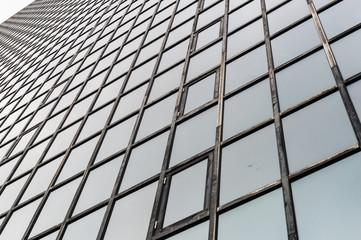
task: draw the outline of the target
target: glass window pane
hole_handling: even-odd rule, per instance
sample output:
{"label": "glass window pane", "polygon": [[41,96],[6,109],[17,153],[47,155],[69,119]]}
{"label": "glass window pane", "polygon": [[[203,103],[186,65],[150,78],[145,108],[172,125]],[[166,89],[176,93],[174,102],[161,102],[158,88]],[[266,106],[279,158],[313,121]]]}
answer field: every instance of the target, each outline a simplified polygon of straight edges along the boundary
{"label": "glass window pane", "polygon": [[353,144],[357,143],[356,139],[345,109],[339,94],[335,93],[283,119],[283,123],[286,146],[289,163],[290,172],[293,172],[313,163],[329,156]]}
{"label": "glass window pane", "polygon": [[255,0],[250,3],[235,11],[230,14],[229,15],[228,32],[230,32],[237,28],[237,27],[241,26],[245,24],[256,17],[261,15],[261,10],[260,1]]}
{"label": "glass window pane", "polygon": [[352,76],[361,72],[361,57],[360,59],[361,49],[360,43],[361,35],[361,30],[359,30],[339,40],[331,45],[333,51],[338,65],[340,69],[344,79],[347,79]]}
{"label": "glass window pane", "polygon": [[203,12],[199,14],[198,19],[197,25],[197,29],[199,29],[205,26],[209,23],[218,18],[224,15],[225,10],[225,5],[224,1],[221,1],[221,2]]}
{"label": "glass window pane", "polygon": [[46,190],[48,187],[57,170],[60,163],[64,156],[60,156],[54,160],[38,169],[35,175],[32,179],[20,201],[21,202],[25,201],[38,194]]}
{"label": "glass window pane", "polygon": [[266,50],[264,46],[262,46],[226,65],[226,75],[225,92],[228,93],[233,90],[264,74],[268,72],[268,67],[267,63]]}
{"label": "glass window pane", "polygon": [[111,111],[113,104],[109,104],[101,109],[89,115],[85,123],[77,140],[77,142],[103,129]]}
{"label": "glass window pane", "polygon": [[26,154],[22,160],[16,171],[14,175],[14,177],[34,167],[34,166],[39,160],[43,152],[49,141],[50,140],[47,140],[30,149]]}
{"label": "glass window pane", "polygon": [[13,170],[13,168],[17,162],[18,158],[16,158],[0,166],[0,186],[4,183],[7,178],[12,170]]}
{"label": "glass window pane", "polygon": [[182,39],[189,35],[192,31],[193,23],[194,19],[192,19],[184,23],[178,27],[170,31],[167,40],[167,42],[165,46],[166,48],[177,42]]}
{"label": "glass window pane", "polygon": [[284,205],[281,190],[277,190],[260,197],[230,211],[220,215],[219,219],[218,238],[222,240],[245,239],[272,239],[287,240],[288,238],[284,209]]}
{"label": "glass window pane", "polygon": [[271,34],[275,33],[294,22],[309,14],[310,14],[310,12],[308,8],[307,2],[303,0],[294,0],[287,3],[281,7],[274,11],[269,14],[268,15],[269,29]]}
{"label": "glass window pane", "polygon": [[276,74],[277,86],[280,102],[281,110],[284,110],[297,104],[335,85],[335,81],[333,77],[332,72],[325,55],[323,51],[319,51],[312,55],[277,73]]}
{"label": "glass window pane", "polygon": [[187,99],[185,107],[184,113],[187,113],[192,110],[212,100],[214,95],[214,91],[215,79],[216,74],[215,73],[190,86],[187,93]]}
{"label": "glass window pane", "polygon": [[220,204],[224,204],[277,180],[280,179],[280,174],[277,147],[276,142],[275,129],[274,125],[270,125],[222,149],[221,185],[220,186]]}
{"label": "glass window pane", "polygon": [[11,217],[5,228],[0,235],[0,240],[19,239],[21,239],[27,228],[41,200],[42,199],[39,199],[27,205],[14,212]]}
{"label": "glass window pane", "polygon": [[130,138],[136,119],[137,116],[134,116],[130,118],[111,128],[107,130],[106,134],[104,138],[101,146],[97,155],[95,162],[98,162],[115,153],[121,150],[127,146],[129,142]]}
{"label": "glass window pane", "polygon": [[109,101],[114,99],[118,94],[120,89],[121,89],[123,82],[124,79],[122,78],[113,82],[101,89],[101,91],[98,97],[94,106],[93,105],[93,109],[95,109],[108,102]]}
{"label": "glass window pane", "polygon": [[154,80],[154,81],[151,92],[149,96],[148,102],[149,102],[163,95],[173,89],[179,86],[182,75],[184,63],[180,63],[182,64],[177,65],[161,75],[157,76]]}
{"label": "glass window pane", "polygon": [[177,94],[174,94],[146,109],[143,116],[142,121],[139,128],[136,140],[141,139],[169,124],[170,124],[174,113],[174,109],[176,101]]}
{"label": "glass window pane", "polygon": [[314,47],[320,43],[319,37],[312,19],[311,19],[294,28],[279,36],[271,41],[274,61],[276,67],[288,61],[297,56]]}
{"label": "glass window pane", "polygon": [[220,22],[218,22],[216,23],[202,31],[198,34],[197,41],[197,49],[201,48],[219,37],[220,35]]}
{"label": "glass window pane", "polygon": [[126,116],[136,110],[140,108],[143,101],[144,95],[147,89],[148,85],[149,84],[145,84],[122,97],[121,98],[116,110],[112,119],[112,122],[114,122]]}
{"label": "glass window pane", "polygon": [[168,238],[165,239],[167,240],[206,240],[208,239],[208,235],[209,223],[207,220],[206,222],[199,224],[176,235]]}
{"label": "glass window pane", "polygon": [[151,213],[153,206],[153,201],[157,187],[157,182],[156,182],[129,195],[117,201],[115,204],[104,239],[108,240],[111,239],[117,238],[121,235],[123,239],[145,239],[148,230]]}
{"label": "glass window pane", "polygon": [[[359,11],[361,8],[361,1],[357,0],[348,0],[346,1],[342,1],[330,8],[323,12],[319,14],[320,19],[325,30],[326,34],[329,39],[335,36],[361,22],[361,16]],[[342,19],[342,21],[339,20]]]}
{"label": "glass window pane", "polygon": [[95,205],[100,202],[109,198],[112,192],[120,167],[121,163],[123,159],[123,156],[121,156],[91,171],[90,172],[83,189],[79,198],[73,214],[75,215]]}
{"label": "glass window pane", "polygon": [[221,59],[222,43],[223,42],[219,42],[214,45],[195,55],[190,58],[189,62],[189,66],[187,76],[187,81],[188,81],[196,77],[210,69],[220,64]]}
{"label": "glass window pane", "polygon": [[7,211],[13,204],[20,191],[21,190],[29,175],[29,174],[16,181],[6,186],[2,193],[0,197],[0,213],[3,213]]}
{"label": "glass window pane", "polygon": [[168,199],[165,215],[163,226],[167,226],[174,223],[199,211],[203,210],[205,190],[206,181],[207,165],[208,161],[203,161],[195,165],[173,176],[172,176],[170,189]]}
{"label": "glass window pane", "polygon": [[85,169],[86,168],[91,157],[94,149],[98,141],[99,137],[100,136],[96,136],[96,137],[75,148],[72,149],[65,163],[57,180],[57,184],[58,183],[68,178]]}
{"label": "glass window pane", "polygon": [[57,154],[62,151],[66,150],[66,149],[71,143],[73,139],[76,132],[77,132],[79,125],[80,127],[80,122],[79,122],[75,124],[62,131],[57,134],[55,139],[51,145],[44,158],[46,159],[51,157]]}
{"label": "glass window pane", "polygon": [[158,72],[160,72],[163,70],[164,70],[172,65],[185,58],[187,52],[189,40],[188,38],[180,43],[168,50],[163,53],[158,69]]}
{"label": "glass window pane", "polygon": [[73,199],[75,193],[80,182],[81,178],[77,178],[79,179],[74,180],[66,185],[50,193],[50,194],[36,222],[31,232],[30,237],[34,236],[43,231],[63,221],[64,218]]}
{"label": "glass window pane", "polygon": [[361,223],[360,217],[361,211],[360,201],[361,197],[361,192],[359,186],[361,179],[361,160],[360,152],[348,158],[292,183],[296,215],[299,237],[305,240],[316,239],[358,239],[361,233],[361,229],[358,227]]}
{"label": "glass window pane", "polygon": [[170,163],[170,167],[175,165],[205,150],[210,147],[214,146],[215,142],[216,124],[217,118],[217,107],[212,107],[212,108],[184,122],[177,126],[176,131]]}
{"label": "glass window pane", "polygon": [[168,131],[152,139],[133,149],[131,153],[121,185],[119,191],[122,191],[139,183],[151,177],[160,172],[163,161],[169,133]]}
{"label": "glass window pane", "polygon": [[126,91],[149,79],[152,75],[155,63],[157,58],[155,58],[151,60],[137,68],[133,70],[132,71],[127,83],[125,90]]}
{"label": "glass window pane", "polygon": [[223,139],[226,139],[251,127],[256,125],[261,122],[273,116],[272,100],[271,96],[269,80],[267,79],[247,89],[233,97],[226,100],[224,106],[224,126]]}
{"label": "glass window pane", "polygon": [[91,240],[95,240],[97,236],[106,208],[104,207],[80,219],[75,222],[71,223],[66,229],[65,233],[62,239],[65,240],[84,239]]}
{"label": "glass window pane", "polygon": [[245,27],[233,34],[228,36],[227,54],[227,58],[229,58],[247,49],[252,46],[261,41],[263,41],[264,38],[263,25],[262,19],[261,19]]}
{"label": "glass window pane", "polygon": [[82,117],[87,113],[95,95],[96,94],[93,94],[79,102],[74,105],[69,114],[64,124],[64,126],[66,126],[70,123]]}

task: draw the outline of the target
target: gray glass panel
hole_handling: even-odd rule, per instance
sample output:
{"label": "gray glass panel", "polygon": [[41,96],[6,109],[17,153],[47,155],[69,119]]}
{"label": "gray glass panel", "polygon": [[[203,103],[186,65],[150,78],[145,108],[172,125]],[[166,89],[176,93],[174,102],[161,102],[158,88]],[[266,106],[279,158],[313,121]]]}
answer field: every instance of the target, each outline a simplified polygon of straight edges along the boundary
{"label": "gray glass panel", "polygon": [[64,116],[66,112],[67,111],[63,111],[63,112],[50,119],[47,120],[41,130],[36,139],[36,141],[37,141],[41,140],[50,135],[57,129]]}
{"label": "gray glass panel", "polygon": [[319,51],[312,55],[277,73],[276,74],[277,86],[280,102],[281,110],[284,110],[297,104],[335,85],[335,81],[325,55],[323,51]]}
{"label": "gray glass panel", "polygon": [[85,96],[90,93],[94,91],[97,91],[98,89],[101,85],[107,73],[107,71],[104,72],[90,79],[86,82],[84,87],[80,95],[79,94],[79,99],[83,98]]}
{"label": "gray glass panel", "polygon": [[339,66],[344,79],[346,79],[352,76],[361,72],[361,57],[360,59],[361,49],[360,43],[361,35],[361,29],[355,32],[332,44],[331,47],[333,51],[336,58],[337,63]]}
{"label": "gray glass panel", "polygon": [[168,50],[163,53],[161,61],[159,65],[158,72],[160,72],[165,69],[169,67],[179,61],[185,58],[187,51],[188,47],[189,39],[186,39],[172,48]]}
{"label": "gray glass panel", "polygon": [[[197,2],[191,5],[190,5],[180,12],[177,12],[174,18],[172,25],[172,27],[174,27],[183,22],[187,19],[195,15],[197,8],[198,3]],[[189,1],[187,0],[180,1],[177,11],[183,8],[186,4],[189,4]]]}
{"label": "gray glass panel", "polygon": [[164,127],[170,123],[173,117],[177,94],[174,94],[154,105],[146,109],[143,116],[142,121],[140,125],[136,139],[138,140]]}
{"label": "gray glass panel", "polygon": [[320,43],[319,37],[312,19],[307,21],[290,30],[276,38],[271,41],[273,53],[274,61],[276,67],[286,62],[308,50],[314,47]]}
{"label": "gray glass panel", "polygon": [[229,36],[228,37],[227,54],[227,58],[229,58],[245,50],[254,45],[258,42],[263,40],[264,38],[263,25],[262,19],[261,19],[245,27],[233,34]]}
{"label": "gray glass panel", "polygon": [[[277,180],[280,179],[280,174],[278,156],[275,132],[275,127],[270,125],[222,149],[221,185],[220,186],[220,204],[224,204],[235,199]],[[261,146],[263,150],[259,150]]]}
{"label": "gray glass panel", "polygon": [[84,217],[70,224],[67,228],[63,238],[61,239],[65,240],[84,239],[90,240],[93,239],[95,240],[97,236],[106,208],[104,207]]}
{"label": "gray glass panel", "polygon": [[120,167],[121,161],[122,163],[123,156],[121,156],[91,171],[90,172],[85,184],[85,185],[79,198],[73,214],[75,215],[95,205],[100,202],[109,198],[112,192]]}
{"label": "gray glass panel", "polygon": [[99,136],[96,137],[75,148],[71,150],[71,151],[65,163],[57,180],[57,184],[58,183],[68,178],[85,169],[88,163],[99,138]]}
{"label": "gray glass panel", "polygon": [[119,79],[114,82],[111,83],[103,88],[100,93],[93,108],[94,109],[95,109],[106,103],[111,100],[115,98],[118,94],[120,89],[121,89],[123,82],[124,79]]}
{"label": "gray glass panel", "polygon": [[184,113],[187,113],[192,110],[212,100],[214,95],[215,75],[215,73],[190,86],[187,93],[187,99],[185,107]]}
{"label": "gray glass panel", "polygon": [[325,158],[357,142],[349,120],[347,116],[346,111],[339,94],[335,93],[283,119],[283,123],[285,138],[287,152],[289,163],[290,172],[293,172],[324,158]]}
{"label": "gray glass panel", "polygon": [[[265,0],[266,4],[266,6],[267,10],[268,10],[278,5],[282,2],[288,1],[286,0]],[[316,1],[318,0],[314,0]]]}
{"label": "gray glass panel", "polygon": [[133,70],[127,82],[126,88],[125,89],[126,91],[149,79],[151,76],[153,72],[154,66],[156,62],[156,58],[153,59],[146,63],[136,69]]}
{"label": "gray glass panel", "polygon": [[113,122],[122,118],[134,111],[140,108],[146,91],[148,86],[148,84],[146,84],[138,88],[127,94],[121,98],[116,110],[112,119],[112,123]]}
{"label": "gray glass panel", "polygon": [[310,14],[310,12],[308,8],[307,2],[303,0],[294,0],[287,3],[281,7],[274,11],[269,14],[268,15],[269,29],[271,34],[272,34],[282,29],[288,25],[296,21],[309,14]]}
{"label": "gray glass panel", "polygon": [[222,240],[245,239],[272,239],[287,240],[288,238],[284,209],[284,205],[281,190],[277,190],[249,202],[235,209],[220,215],[219,222],[218,239]]}
{"label": "gray glass panel", "polygon": [[191,19],[175,29],[174,29],[169,33],[165,47],[168,47],[177,42],[181,39],[187,36],[191,33],[194,19]]}
{"label": "gray glass panel", "polygon": [[262,46],[226,65],[226,75],[225,92],[227,93],[245,84],[263,74],[267,73],[268,70],[266,54],[266,50],[264,46]]}
{"label": "gray glass panel", "polygon": [[[349,0],[345,1],[342,1],[325,11],[319,14],[319,16],[326,33],[326,34],[329,39],[337,35],[351,27],[361,22],[361,17],[360,13],[361,5],[361,1],[357,0]],[[342,21],[339,20],[342,19]]]}
{"label": "gray glass panel", "polygon": [[113,106],[113,104],[110,104],[95,112],[88,116],[88,117],[85,123],[77,140],[78,142],[83,139],[97,132],[98,131],[103,129]]}
{"label": "gray glass panel", "polygon": [[221,2],[203,12],[199,14],[198,19],[197,25],[197,29],[199,29],[205,26],[212,21],[224,15],[225,9],[225,4],[222,0]]}
{"label": "gray glass panel", "polygon": [[195,55],[190,58],[188,71],[187,76],[187,81],[188,81],[196,77],[210,69],[220,64],[221,59],[222,43],[223,42],[219,42],[214,45]]}
{"label": "gray glass panel", "polygon": [[43,231],[63,221],[64,218],[79,184],[81,179],[82,178],[77,178],[79,179],[74,180],[66,185],[50,193],[50,194],[36,222],[31,232],[30,237],[34,236]]}
{"label": "gray glass panel", "polygon": [[197,49],[201,48],[219,37],[220,33],[220,22],[218,22],[216,23],[202,31],[198,34],[197,41]]}
{"label": "gray glass panel", "polygon": [[206,240],[208,239],[208,235],[209,223],[207,220],[206,222],[202,223],[184,231],[172,237],[168,238],[165,239],[167,240]]}
{"label": "gray glass panel", "polygon": [[230,14],[229,15],[228,32],[230,32],[242,25],[243,25],[256,17],[261,15],[261,10],[260,1],[254,0],[252,2]]}
{"label": "gray glass panel", "polygon": [[152,139],[133,149],[130,156],[129,161],[127,165],[125,174],[122,181],[119,191],[122,191],[139,183],[151,177],[160,172],[163,161],[168,138],[169,133],[168,131]]}
{"label": "gray glass panel", "polygon": [[190,157],[203,151],[210,147],[214,146],[215,142],[216,124],[217,118],[217,107],[212,107],[212,108],[196,116],[177,126],[176,131],[175,139],[174,140],[172,153],[170,161],[170,166],[173,166],[185,160]]}
{"label": "gray glass panel", "polygon": [[14,176],[17,176],[22,173],[28,170],[34,166],[39,160],[43,152],[49,141],[50,140],[47,140],[43,142],[35,147],[30,149],[26,154],[22,160],[20,164],[15,172]]}
{"label": "gray glass panel", "polygon": [[44,158],[45,159],[49,158],[66,149],[71,143],[76,132],[77,132],[79,125],[80,127],[80,122],[78,122],[70,127],[58,133],[55,139],[51,145],[49,149]]}
{"label": "gray glass panel", "polygon": [[172,176],[170,189],[168,199],[164,221],[163,226],[167,226],[176,222],[199,211],[203,210],[205,190],[206,181],[207,165],[207,161],[203,161],[195,165],[173,176]]}
{"label": "gray glass panel", "polygon": [[27,228],[40,202],[40,199],[37,200],[21,208],[13,213],[10,219],[5,228],[0,235],[0,240],[19,239],[21,239]]}
{"label": "gray glass panel", "polygon": [[361,233],[361,229],[359,227],[361,223],[360,217],[361,211],[360,201],[361,197],[361,192],[358,186],[361,179],[361,161],[361,157],[359,153],[297,181],[292,184],[299,237],[305,240],[316,239],[358,239]]}
{"label": "gray glass panel", "polygon": [[159,76],[154,79],[154,81],[151,92],[149,96],[148,102],[149,102],[161,96],[171,90],[179,86],[182,75],[182,74],[184,63],[181,63],[168,71]]}
{"label": "gray glass panel", "polygon": [[229,9],[231,10],[242,4],[243,4],[249,0],[229,0]]}
{"label": "gray glass panel", "polygon": [[59,231],[55,231],[57,232],[54,232],[44,237],[40,238],[42,240],[56,240],[57,236],[58,235]]}
{"label": "gray glass panel", "polygon": [[114,80],[114,79],[127,72],[128,71],[133,60],[135,54],[132,54],[114,65],[108,77],[108,81]]}
{"label": "gray glass panel", "polygon": [[7,178],[12,170],[13,170],[13,168],[17,162],[18,158],[15,158],[5,164],[1,165],[0,168],[0,186],[4,183]]}
{"label": "gray glass panel", "polygon": [[54,160],[49,163],[38,169],[35,175],[32,179],[20,201],[21,202],[25,201],[38,194],[46,190],[48,187],[57,170],[60,163],[64,156],[60,156]]}
{"label": "gray glass panel", "polygon": [[163,41],[163,38],[160,38],[150,44],[146,46],[141,49],[139,54],[135,65],[137,65],[142,62],[151,57],[159,53],[160,48]]}
{"label": "gray glass panel", "polygon": [[272,101],[270,89],[269,80],[267,79],[250,88],[247,89],[233,97],[226,100],[224,105],[224,126],[223,139],[226,139],[251,127],[273,116]]}
{"label": "gray glass panel", "polygon": [[3,213],[7,211],[13,204],[15,200],[23,186],[29,175],[29,174],[20,179],[6,186],[0,197],[0,213]]}
{"label": "gray glass panel", "polygon": [[74,105],[69,114],[63,126],[67,126],[70,123],[82,117],[87,113],[95,95],[96,94],[93,94]]}
{"label": "gray glass panel", "polygon": [[97,162],[121,150],[127,146],[129,142],[130,138],[136,119],[137,116],[134,116],[109,129],[107,131],[99,151],[97,156],[95,162]]}
{"label": "gray glass panel", "polygon": [[145,240],[151,215],[153,205],[153,201],[157,187],[157,183],[154,183],[133,193],[117,201],[115,204],[104,239],[112,239],[116,238],[120,236],[125,239],[140,240]]}
{"label": "gray glass panel", "polygon": [[314,4],[316,8],[319,8],[333,1],[334,0],[313,0]]}

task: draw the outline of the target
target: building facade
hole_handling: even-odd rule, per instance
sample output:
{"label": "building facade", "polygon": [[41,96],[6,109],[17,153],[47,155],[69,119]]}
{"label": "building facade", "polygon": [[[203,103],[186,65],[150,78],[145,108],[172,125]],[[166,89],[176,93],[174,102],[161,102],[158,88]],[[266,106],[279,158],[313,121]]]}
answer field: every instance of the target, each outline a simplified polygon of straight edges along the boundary
{"label": "building facade", "polygon": [[36,0],[0,26],[0,240],[41,239],[206,240],[255,239],[323,240],[358,239],[361,235],[361,157],[360,153],[361,133],[361,2],[357,0],[157,0]]}

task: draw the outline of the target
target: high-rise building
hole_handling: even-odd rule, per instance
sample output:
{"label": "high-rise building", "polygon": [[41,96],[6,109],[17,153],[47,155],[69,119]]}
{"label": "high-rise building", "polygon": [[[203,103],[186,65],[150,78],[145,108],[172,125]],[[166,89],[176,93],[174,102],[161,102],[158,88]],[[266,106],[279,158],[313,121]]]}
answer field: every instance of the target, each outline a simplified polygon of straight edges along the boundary
{"label": "high-rise building", "polygon": [[0,25],[0,240],[37,239],[48,240],[57,239],[188,240],[280,239],[298,240],[355,240],[361,237],[361,123],[361,1],[357,0],[148,0],[36,0],[27,7]]}

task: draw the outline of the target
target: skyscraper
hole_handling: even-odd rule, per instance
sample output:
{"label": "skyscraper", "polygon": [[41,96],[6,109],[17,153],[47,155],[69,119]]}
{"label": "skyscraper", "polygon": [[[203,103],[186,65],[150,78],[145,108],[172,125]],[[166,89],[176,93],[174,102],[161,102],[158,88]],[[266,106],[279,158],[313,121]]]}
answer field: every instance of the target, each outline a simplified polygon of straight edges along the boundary
{"label": "skyscraper", "polygon": [[299,239],[358,239],[361,234],[361,157],[360,153],[361,133],[361,13],[361,2],[357,0],[217,0],[137,0],[36,0],[0,26],[0,240],[35,239],[87,239],[160,240]]}

